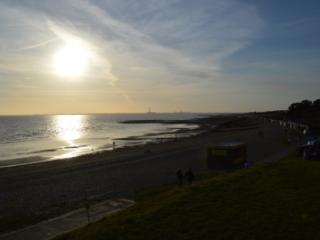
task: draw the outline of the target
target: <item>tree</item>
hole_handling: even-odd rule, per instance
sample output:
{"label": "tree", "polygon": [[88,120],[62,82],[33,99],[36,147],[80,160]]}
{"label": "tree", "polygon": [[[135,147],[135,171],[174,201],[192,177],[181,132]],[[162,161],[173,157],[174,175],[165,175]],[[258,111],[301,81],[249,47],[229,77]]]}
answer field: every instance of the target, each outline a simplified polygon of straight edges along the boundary
{"label": "tree", "polygon": [[320,111],[320,99],[316,99],[318,100],[313,101],[312,107],[313,111]]}
{"label": "tree", "polygon": [[293,117],[301,117],[308,112],[313,108],[313,103],[309,100],[303,100],[303,101],[296,103],[291,104],[288,109],[288,116]]}
{"label": "tree", "polygon": [[312,105],[312,101],[308,100],[303,100],[301,103],[302,109],[303,111],[307,111],[311,109]]}

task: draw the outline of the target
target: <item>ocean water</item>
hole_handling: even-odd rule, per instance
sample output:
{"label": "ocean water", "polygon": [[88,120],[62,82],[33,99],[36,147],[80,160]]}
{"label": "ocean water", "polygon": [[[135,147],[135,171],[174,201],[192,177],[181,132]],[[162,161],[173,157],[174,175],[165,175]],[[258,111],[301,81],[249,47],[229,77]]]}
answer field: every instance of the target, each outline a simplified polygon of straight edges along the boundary
{"label": "ocean water", "polygon": [[133,120],[181,120],[199,117],[197,114],[185,113],[159,114],[161,113],[150,113],[146,114],[116,114],[94,115],[57,115],[35,116],[0,116],[0,167],[34,163],[40,161],[57,160],[105,150],[112,150],[115,141],[115,148],[132,145],[138,145],[153,141],[157,141],[194,134],[196,132],[178,133],[178,129],[196,129],[198,125],[176,124],[124,124],[120,121]]}

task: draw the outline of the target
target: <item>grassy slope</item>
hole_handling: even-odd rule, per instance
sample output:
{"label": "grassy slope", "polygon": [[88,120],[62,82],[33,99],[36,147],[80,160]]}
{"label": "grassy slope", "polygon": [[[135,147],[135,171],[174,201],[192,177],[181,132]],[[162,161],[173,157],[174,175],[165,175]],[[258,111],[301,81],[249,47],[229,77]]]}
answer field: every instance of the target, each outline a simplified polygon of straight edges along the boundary
{"label": "grassy slope", "polygon": [[135,207],[119,214],[74,232],[58,239],[315,239],[320,238],[320,162],[304,161],[293,156],[289,156],[279,162],[263,166],[259,166],[227,175],[213,177],[200,181],[191,187],[159,189],[152,192],[146,192],[139,197],[139,204]]}

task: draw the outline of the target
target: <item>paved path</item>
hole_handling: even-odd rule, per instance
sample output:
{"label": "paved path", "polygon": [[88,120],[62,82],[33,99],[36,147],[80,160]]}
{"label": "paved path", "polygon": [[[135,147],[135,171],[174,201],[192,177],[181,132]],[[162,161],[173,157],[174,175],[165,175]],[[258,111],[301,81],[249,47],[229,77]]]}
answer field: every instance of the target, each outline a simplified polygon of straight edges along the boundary
{"label": "paved path", "polygon": [[[84,226],[88,224],[88,217],[86,209],[82,208],[52,219],[38,223],[38,224],[19,230],[12,232],[6,234],[0,235],[0,240],[46,240],[51,239],[57,236]],[[90,223],[95,222],[105,217],[130,207],[136,203],[130,200],[124,199],[111,199],[94,205],[89,207]]]}

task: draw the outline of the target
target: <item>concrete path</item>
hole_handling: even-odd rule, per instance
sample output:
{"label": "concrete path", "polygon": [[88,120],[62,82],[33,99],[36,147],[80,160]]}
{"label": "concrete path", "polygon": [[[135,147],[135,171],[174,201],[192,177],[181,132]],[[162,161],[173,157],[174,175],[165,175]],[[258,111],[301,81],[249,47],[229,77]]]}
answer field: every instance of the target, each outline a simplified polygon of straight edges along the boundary
{"label": "concrete path", "polygon": [[[88,217],[86,209],[82,208],[68,213],[64,215],[45,221],[39,223],[35,225],[19,230],[0,235],[0,240],[39,240],[46,240],[51,239],[57,236],[71,231],[84,226],[88,224]],[[90,223],[95,222],[105,217],[130,207],[136,203],[130,200],[124,199],[111,199],[94,205],[89,208]]]}

